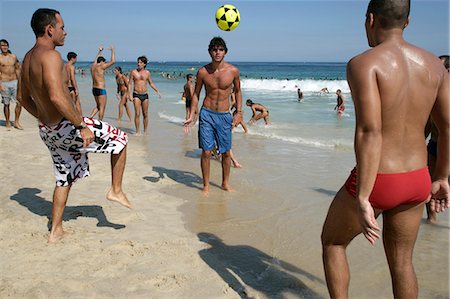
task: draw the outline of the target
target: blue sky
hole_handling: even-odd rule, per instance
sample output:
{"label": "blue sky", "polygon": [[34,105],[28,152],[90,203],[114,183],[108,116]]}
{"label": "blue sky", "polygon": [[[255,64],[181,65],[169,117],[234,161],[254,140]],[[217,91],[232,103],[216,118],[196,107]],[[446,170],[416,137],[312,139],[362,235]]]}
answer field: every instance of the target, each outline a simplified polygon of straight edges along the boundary
{"label": "blue sky", "polygon": [[[363,0],[347,1],[217,1],[213,0],[195,1],[14,1],[0,0],[0,38],[6,38],[10,43],[10,49],[21,59],[34,44],[35,38],[29,25],[32,14],[37,8],[46,7],[59,10],[64,20],[67,33],[65,46],[58,48],[64,58],[69,50],[76,52],[80,61],[90,61],[95,57],[99,45],[114,45],[116,49],[116,61],[134,61],[139,55],[146,55],[151,61],[209,61],[207,47],[210,39],[214,36],[222,36],[227,43],[229,50],[226,60],[234,61],[346,62],[352,57],[368,48],[364,28],[365,13],[368,1]],[[437,55],[449,54],[449,0],[412,0],[411,22],[405,32],[405,39]],[[224,32],[217,28],[214,17],[216,9],[223,4],[233,4],[240,10],[241,22],[238,28],[231,32]],[[109,50],[104,54],[109,60]]]}

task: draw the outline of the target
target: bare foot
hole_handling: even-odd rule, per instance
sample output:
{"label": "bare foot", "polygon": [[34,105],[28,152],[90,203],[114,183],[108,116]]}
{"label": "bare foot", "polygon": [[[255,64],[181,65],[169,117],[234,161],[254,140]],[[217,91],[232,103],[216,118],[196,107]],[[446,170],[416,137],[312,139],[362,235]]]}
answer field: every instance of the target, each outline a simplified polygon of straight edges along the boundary
{"label": "bare foot", "polygon": [[59,241],[68,235],[69,235],[69,233],[61,229],[57,229],[49,234],[48,239],[48,243],[55,243]]}
{"label": "bare foot", "polygon": [[12,127],[11,123],[10,122],[6,122],[6,124],[5,125],[7,130],[10,131]]}
{"label": "bare foot", "polygon": [[107,194],[106,198],[111,201],[114,201],[119,203],[126,207],[131,209],[132,207],[132,206],[127,197],[122,191],[119,193],[114,193],[111,189]]}
{"label": "bare foot", "polygon": [[137,132],[133,135],[137,136],[141,136],[141,133]]}
{"label": "bare foot", "polygon": [[222,184],[222,189],[225,191],[229,192],[233,191],[233,190],[229,184]]}
{"label": "bare foot", "polygon": [[23,130],[23,128],[19,123],[15,122],[14,126],[16,129]]}
{"label": "bare foot", "polygon": [[231,161],[233,162],[233,166],[236,168],[242,168],[242,167],[241,163],[240,165],[238,161]]}
{"label": "bare foot", "polygon": [[204,186],[202,192],[202,193],[204,196],[208,196],[209,194],[209,186]]}
{"label": "bare foot", "polygon": [[433,216],[429,216],[427,219],[427,223],[430,224],[435,224],[437,222],[437,218],[436,215],[432,215]]}

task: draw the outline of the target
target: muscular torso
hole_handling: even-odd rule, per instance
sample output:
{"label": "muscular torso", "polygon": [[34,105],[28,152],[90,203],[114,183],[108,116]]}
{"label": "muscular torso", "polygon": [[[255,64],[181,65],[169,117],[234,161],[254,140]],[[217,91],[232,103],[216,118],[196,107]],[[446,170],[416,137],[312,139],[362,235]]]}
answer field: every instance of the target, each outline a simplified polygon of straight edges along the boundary
{"label": "muscular torso", "polygon": [[229,99],[231,92],[231,87],[237,71],[235,67],[227,63],[223,68],[215,70],[211,69],[211,64],[207,65],[201,69],[199,73],[204,84],[206,92],[204,101],[202,105],[211,110],[215,111],[224,112],[229,111],[230,107],[230,103]]}
{"label": "muscular torso", "polygon": [[22,75],[23,85],[26,85],[36,107],[39,121],[49,126],[59,123],[63,117],[54,104],[50,99],[52,94],[55,98],[65,98],[72,103],[67,87],[68,76],[58,52],[59,61],[55,60],[52,65],[56,68],[55,77],[51,77],[46,79],[54,79],[53,82],[59,82],[53,86],[44,86],[44,76],[42,64],[42,60],[45,59],[45,53],[50,51],[57,52],[54,50],[47,50],[40,47],[35,47],[27,53],[24,59],[22,68],[23,70]]}
{"label": "muscular torso", "polygon": [[17,79],[16,70],[17,57],[13,54],[8,53],[7,55],[1,54],[0,57],[0,81],[10,81],[15,80]]}
{"label": "muscular torso", "polygon": [[133,70],[131,74],[132,81],[134,82],[134,86],[133,91],[139,94],[142,94],[147,93],[147,83],[150,77],[150,71],[144,69],[140,71],[136,70]]}
{"label": "muscular torso", "polygon": [[104,76],[105,68],[100,64],[96,63],[91,66],[91,72],[93,83],[93,87],[103,89],[105,88],[105,81]]}
{"label": "muscular torso", "polygon": [[424,129],[436,98],[437,90],[443,79],[440,70],[442,66],[439,60],[431,54],[404,42],[402,43],[384,43],[364,54],[368,62],[372,60],[377,61],[373,69],[376,75],[376,80],[381,101],[382,137],[382,146],[379,172],[399,172],[422,168],[427,165],[426,145],[424,138]]}

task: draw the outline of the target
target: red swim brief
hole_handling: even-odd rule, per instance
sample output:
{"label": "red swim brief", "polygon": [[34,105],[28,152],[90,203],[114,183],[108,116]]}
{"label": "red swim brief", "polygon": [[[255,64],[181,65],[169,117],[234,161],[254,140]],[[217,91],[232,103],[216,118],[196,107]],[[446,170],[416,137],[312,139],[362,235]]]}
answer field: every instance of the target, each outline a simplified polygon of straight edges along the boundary
{"label": "red swim brief", "polygon": [[[369,198],[370,203],[375,209],[388,210],[401,205],[410,205],[419,204],[427,200],[430,195],[431,189],[431,179],[427,167],[409,172],[397,173],[378,173],[376,179],[372,192]],[[346,190],[354,197],[356,197],[357,178],[356,167],[351,172],[351,173],[345,184]]]}

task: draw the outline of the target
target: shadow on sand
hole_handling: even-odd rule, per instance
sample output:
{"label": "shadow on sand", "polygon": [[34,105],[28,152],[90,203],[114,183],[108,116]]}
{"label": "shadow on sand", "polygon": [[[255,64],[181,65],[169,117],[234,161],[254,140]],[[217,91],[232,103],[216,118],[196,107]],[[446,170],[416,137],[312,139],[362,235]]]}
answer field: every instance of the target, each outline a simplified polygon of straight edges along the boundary
{"label": "shadow on sand", "polygon": [[251,298],[244,285],[246,285],[263,294],[269,298],[282,298],[288,294],[300,298],[324,298],[305,285],[305,284],[291,273],[297,274],[309,280],[324,284],[323,280],[295,266],[277,259],[264,253],[257,249],[250,246],[243,245],[231,246],[227,245],[219,238],[213,234],[203,232],[198,234],[199,240],[210,245],[210,248],[199,251],[200,257],[213,269],[220,275],[225,282],[243,298]]}
{"label": "shadow on sand", "polygon": [[[10,197],[10,199],[15,201],[26,208],[34,214],[47,217],[48,221],[48,228],[50,231],[51,225],[52,203],[37,195],[42,191],[36,188],[29,188],[25,187],[18,190],[18,192]],[[108,221],[102,207],[97,205],[83,206],[66,206],[64,212],[63,221],[75,220],[79,217],[87,217],[96,218],[98,222],[97,227],[110,227],[116,229],[120,229],[125,228],[125,225],[112,223]]]}
{"label": "shadow on sand", "polygon": [[[164,168],[164,167],[155,166],[151,169],[158,173],[158,177],[146,176],[142,178],[146,180],[155,183],[162,179],[164,179],[166,176],[179,183],[186,185],[187,187],[194,188],[202,190],[203,185],[203,181],[201,177],[194,173],[186,171],[171,169]],[[218,184],[210,183],[211,186],[220,187]]]}

